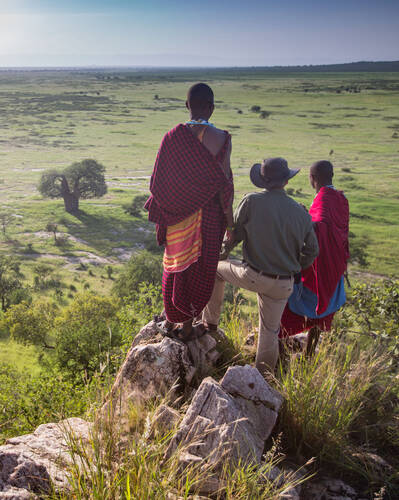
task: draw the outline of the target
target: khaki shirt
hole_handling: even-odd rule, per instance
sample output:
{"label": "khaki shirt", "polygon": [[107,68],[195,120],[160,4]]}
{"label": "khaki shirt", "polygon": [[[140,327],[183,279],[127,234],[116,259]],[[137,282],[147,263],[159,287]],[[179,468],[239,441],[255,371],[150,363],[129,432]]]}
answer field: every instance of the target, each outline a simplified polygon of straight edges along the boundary
{"label": "khaki shirt", "polygon": [[312,226],[312,220],[306,209],[287,195],[284,189],[272,190],[247,194],[240,203],[234,214],[234,228],[235,244],[243,240],[243,260],[257,270],[270,274],[283,275],[296,274],[302,269],[309,267],[317,256],[319,251],[318,241]]}

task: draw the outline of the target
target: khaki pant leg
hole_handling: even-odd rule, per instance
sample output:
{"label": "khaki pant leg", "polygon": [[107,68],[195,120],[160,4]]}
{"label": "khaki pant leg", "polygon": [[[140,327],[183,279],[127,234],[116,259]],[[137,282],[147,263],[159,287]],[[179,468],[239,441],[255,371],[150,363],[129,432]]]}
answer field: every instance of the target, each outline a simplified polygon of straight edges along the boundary
{"label": "khaki pant leg", "polygon": [[219,262],[213,291],[210,300],[204,309],[202,317],[203,321],[212,324],[218,324],[223,303],[225,282],[228,282],[237,287],[242,287],[254,291],[258,291],[258,289],[253,281],[248,278],[247,272],[248,266],[237,260],[225,260]]}
{"label": "khaki pant leg", "polygon": [[258,293],[259,321],[259,328],[258,345],[256,359],[256,366],[263,375],[268,371],[274,371],[279,356],[278,335],[280,325],[281,317],[288,299],[293,290],[293,280],[274,280],[273,286],[269,289],[267,294]]}

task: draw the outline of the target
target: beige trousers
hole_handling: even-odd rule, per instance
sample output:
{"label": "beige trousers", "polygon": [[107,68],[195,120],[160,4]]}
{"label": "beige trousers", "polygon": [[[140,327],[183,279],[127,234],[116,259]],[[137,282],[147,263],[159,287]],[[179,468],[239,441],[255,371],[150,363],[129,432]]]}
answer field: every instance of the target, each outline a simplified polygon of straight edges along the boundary
{"label": "beige trousers", "polygon": [[241,287],[258,293],[259,322],[259,331],[256,361],[256,367],[263,374],[269,370],[273,371],[277,363],[279,352],[278,339],[281,317],[289,296],[293,289],[293,279],[278,279],[265,276],[255,271],[246,264],[236,260],[219,261],[215,283],[211,298],[203,312],[203,320],[212,324],[218,324],[224,297],[224,287],[226,281],[237,287]]}

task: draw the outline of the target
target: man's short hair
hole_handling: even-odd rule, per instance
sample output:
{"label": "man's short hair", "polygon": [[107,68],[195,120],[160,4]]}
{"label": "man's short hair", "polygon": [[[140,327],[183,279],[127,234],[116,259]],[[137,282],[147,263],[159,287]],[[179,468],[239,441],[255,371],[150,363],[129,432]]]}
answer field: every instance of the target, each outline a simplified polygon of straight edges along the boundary
{"label": "man's short hair", "polygon": [[332,180],[333,176],[333,167],[332,163],[326,160],[322,160],[316,162],[312,164],[311,169],[311,173],[318,179],[323,182],[327,182]]}
{"label": "man's short hair", "polygon": [[208,104],[214,104],[214,95],[212,90],[207,84],[203,83],[198,83],[192,86],[191,86],[188,92],[187,97],[187,101],[190,108],[198,109],[202,108]]}

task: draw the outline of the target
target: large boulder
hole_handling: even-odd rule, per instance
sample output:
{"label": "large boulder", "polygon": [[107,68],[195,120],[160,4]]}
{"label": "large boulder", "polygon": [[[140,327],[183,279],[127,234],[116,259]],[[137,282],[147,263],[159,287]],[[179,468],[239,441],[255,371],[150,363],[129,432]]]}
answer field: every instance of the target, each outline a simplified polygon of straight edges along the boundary
{"label": "large boulder", "polygon": [[123,364],[118,373],[109,397],[101,412],[101,417],[113,420],[117,418],[123,425],[128,424],[128,417],[130,406],[144,403],[150,400],[168,395],[168,400],[173,400],[189,388],[194,376],[215,365],[219,355],[217,348],[218,340],[207,334],[200,338],[186,343],[177,340],[162,336],[157,329],[156,324],[152,321],[140,330],[135,338]]}
{"label": "large boulder", "polygon": [[0,499],[6,499],[21,500],[34,498],[38,495],[50,492],[53,487],[57,490],[68,490],[68,477],[66,469],[73,464],[69,449],[69,443],[76,440],[81,443],[88,443],[91,424],[79,418],[70,418],[57,424],[53,423],[40,425],[34,433],[12,438],[7,441],[5,445],[0,446]]}
{"label": "large boulder", "polygon": [[269,436],[275,424],[283,399],[281,395],[269,386],[257,369],[248,365],[230,367],[219,384],[210,377],[203,380],[192,401],[166,453],[166,459],[177,451],[183,468],[192,464],[205,470],[211,470],[216,473],[220,472],[226,461],[232,465],[239,462],[251,461],[257,463],[261,461],[264,449],[265,441]]}

